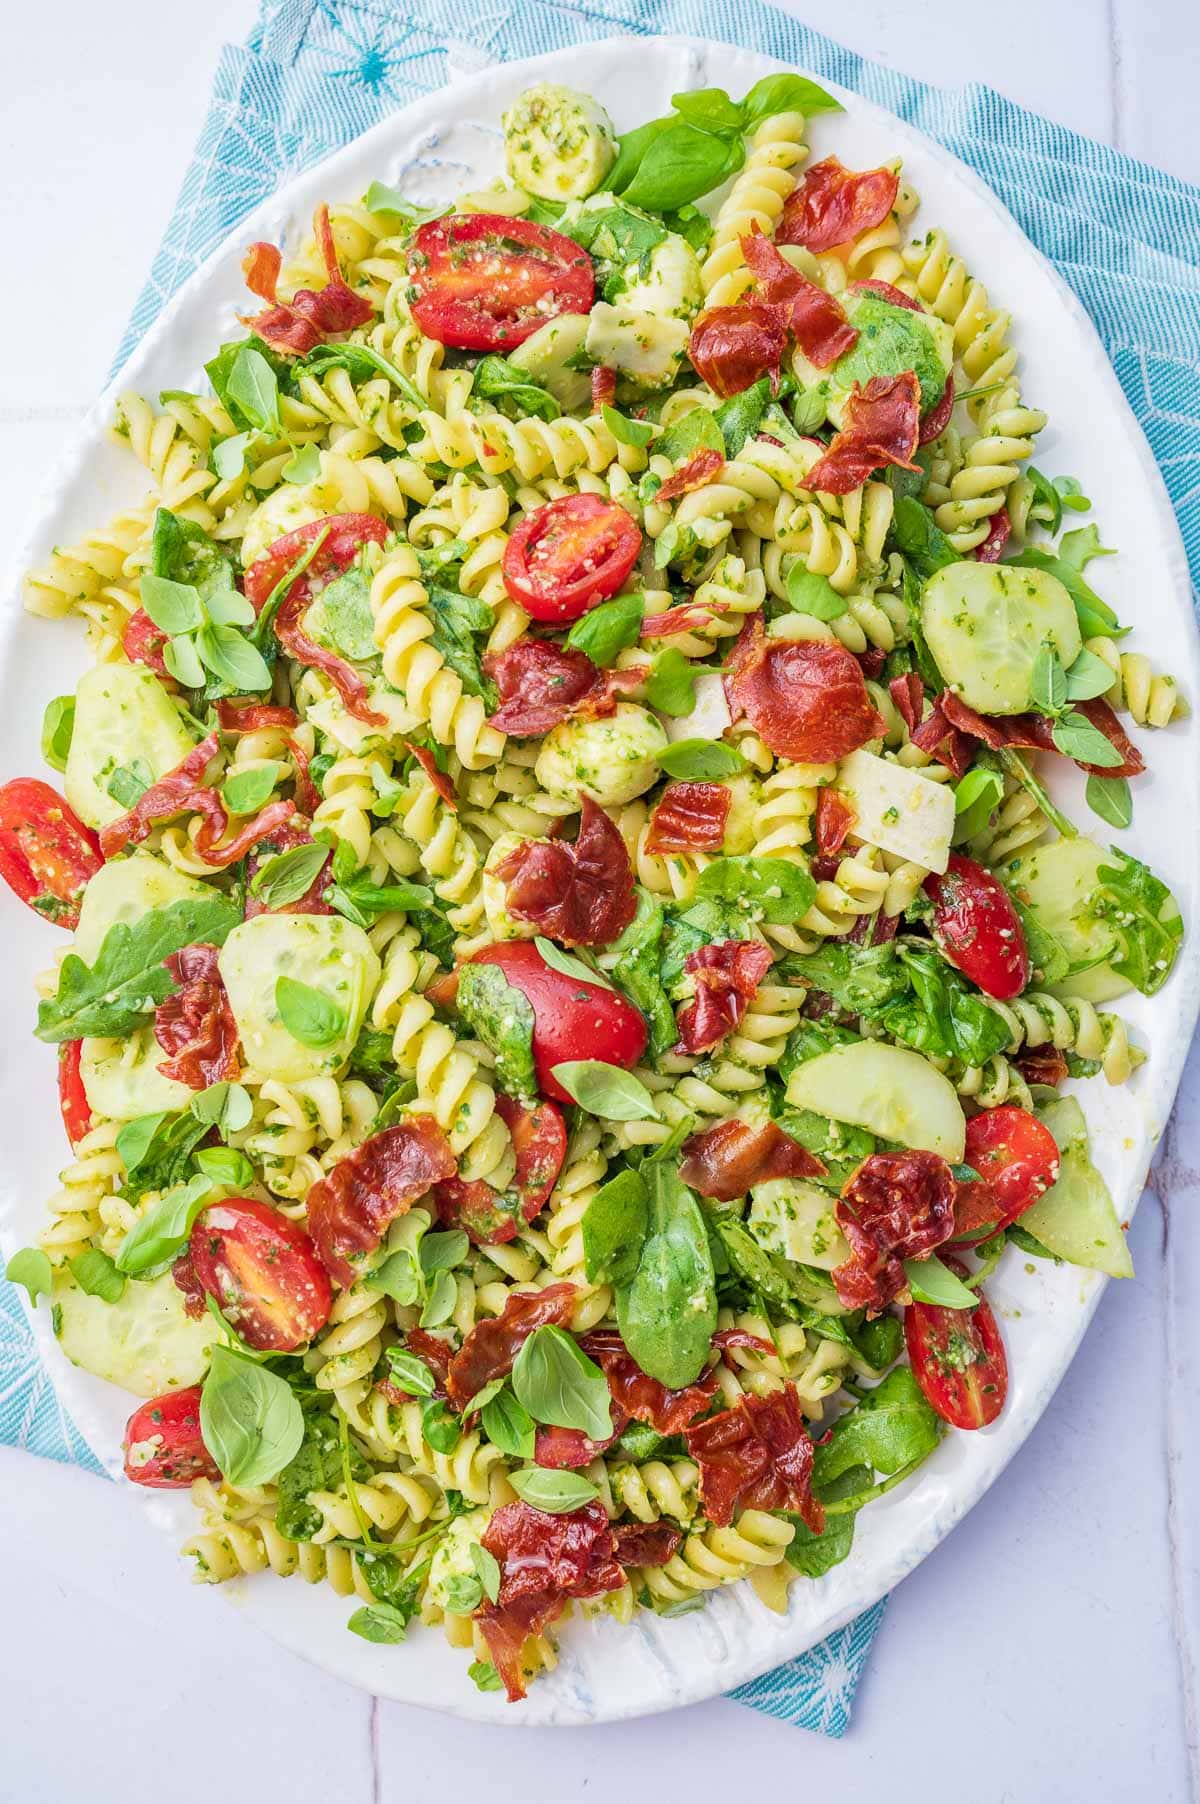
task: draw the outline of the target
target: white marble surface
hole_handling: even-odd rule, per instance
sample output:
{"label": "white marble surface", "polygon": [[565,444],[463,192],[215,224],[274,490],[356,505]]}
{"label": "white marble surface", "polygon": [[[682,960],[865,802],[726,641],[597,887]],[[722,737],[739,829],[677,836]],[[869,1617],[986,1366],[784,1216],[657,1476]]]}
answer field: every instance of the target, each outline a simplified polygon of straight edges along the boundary
{"label": "white marble surface", "polygon": [[[898,1804],[1182,1803],[1200,1795],[1196,1670],[1200,1655],[1200,1333],[1194,1301],[1200,1249],[1200,1056],[1194,1055],[1175,1120],[1132,1235],[1138,1280],[1110,1288],[1086,1343],[1050,1409],[1004,1479],[895,1597],[871,1660],[848,1738],[833,1744],[722,1701],[664,1718],[588,1731],[493,1731],[362,1697],[279,1651],[187,1578],[128,1497],[104,1481],[0,1449],[0,1516],[5,1526],[4,1632],[0,1636],[0,1800],[50,1804],[78,1794],[129,1804],[199,1804],[216,1793],[357,1804],[437,1793],[457,1804],[500,1780],[504,1792],[560,1804],[614,1793],[635,1804],[672,1792],[702,1804],[754,1787],[857,1799],[878,1785]],[[11,531],[64,435],[98,389],[171,205],[201,119],[220,43],[246,34],[253,0],[211,0],[203,9],[143,0],[63,0],[7,18],[7,87],[0,113],[0,238],[14,279],[0,286],[0,339],[10,347],[0,399],[0,530]],[[1021,102],[1196,181],[1200,177],[1194,118],[1200,27],[1188,0],[1014,0],[984,16],[952,0],[843,0],[836,13],[794,0],[789,8],[867,54],[946,85],[982,78]]]}

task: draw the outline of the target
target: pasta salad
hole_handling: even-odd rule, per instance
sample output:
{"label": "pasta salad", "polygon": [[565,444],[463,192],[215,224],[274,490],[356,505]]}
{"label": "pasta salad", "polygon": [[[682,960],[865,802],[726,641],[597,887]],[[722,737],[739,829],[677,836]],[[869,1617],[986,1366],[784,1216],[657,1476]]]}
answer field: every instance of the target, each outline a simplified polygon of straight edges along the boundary
{"label": "pasta salad", "polygon": [[[859,172],[809,150],[809,121],[840,106],[806,77],[774,74],[737,101],[718,88],[675,95],[670,113],[620,134],[594,98],[542,83],[505,114],[506,177],[432,212],[377,181],[360,200],[321,206],[300,249],[250,245],[243,336],[214,348],[203,388],[122,397],[114,430],[150,475],[148,498],[29,575],[26,605],[46,618],[82,615],[95,664],[46,709],[41,751],[63,786],[21,776],[0,787],[0,874],[69,941],[41,982],[36,1036],[56,1046],[70,1154],[41,1241],[8,1261],[72,1362],[134,1394],[124,1470],[139,1486],[191,1489],[200,1519],[184,1550],[207,1583],[270,1570],[354,1597],[349,1631],[383,1645],[440,1624],[479,1687],[521,1699],[570,1611],[678,1615],[742,1579],[772,1611],[852,1554],[858,1511],[911,1477],[948,1431],[984,1431],[1005,1408],[1007,1354],[984,1287],[1007,1249],[1128,1277],[1131,1260],[1069,1079],[1129,1080],[1143,1057],[1111,1001],[1167,982],[1183,929],[1167,886],[1104,834],[1128,825],[1144,756],[1125,727],[1166,728],[1187,709],[1092,584],[1104,547],[1080,483],[1032,462],[1045,415],[1023,397],[1010,324],[935,226],[914,236],[915,197],[897,164]],[[1055,805],[1044,776],[1062,758],[1087,772],[1085,827]]]}

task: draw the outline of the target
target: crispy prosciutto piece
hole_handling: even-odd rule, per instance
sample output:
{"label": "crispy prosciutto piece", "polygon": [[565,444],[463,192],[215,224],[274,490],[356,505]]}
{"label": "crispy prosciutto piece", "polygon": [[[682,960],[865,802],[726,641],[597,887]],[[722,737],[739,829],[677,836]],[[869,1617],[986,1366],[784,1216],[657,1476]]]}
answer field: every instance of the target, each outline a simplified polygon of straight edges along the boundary
{"label": "crispy prosciutto piece", "polygon": [[734,1328],[721,1330],[712,1336],[712,1346],[722,1353],[734,1349],[747,1349],[765,1357],[774,1357],[778,1355],[778,1350],[774,1343],[747,1330]]}
{"label": "crispy prosciutto piece", "polygon": [[235,1080],[239,1075],[238,1032],[218,966],[219,951],[215,945],[201,943],[181,949],[164,960],[168,970],[180,987],[157,1006],[153,1032],[160,1047],[169,1055],[157,1068],[164,1076],[200,1091],[217,1082]]}
{"label": "crispy prosciutto piece", "polygon": [[822,1532],[825,1512],[810,1490],[814,1447],[806,1428],[795,1389],[789,1384],[764,1396],[744,1396],[737,1404],[684,1430],[689,1452],[699,1467],[699,1487],[706,1514],[716,1525],[727,1526],[738,1509],[784,1510],[799,1514],[814,1534]]}
{"label": "crispy prosciutto piece", "polygon": [[918,379],[911,370],[891,377],[873,376],[863,388],[856,384],[845,407],[844,420],[825,453],[804,477],[808,489],[844,495],[857,488],[881,465],[890,465],[914,471],[920,467],[912,461],[919,441],[920,393]]}
{"label": "crispy prosciutto piece", "polygon": [[867,278],[854,281],[850,286],[852,292],[864,291],[873,292],[891,304],[906,310],[920,313],[924,311],[919,302],[892,284],[877,278]]}
{"label": "crispy prosciutto piece", "polygon": [[[922,418],[917,445],[922,446],[934,442],[946,430],[953,414],[956,398],[953,374],[947,377],[941,400]],[[1007,536],[1007,516],[1005,515],[1006,527],[1005,536]]]}
{"label": "crispy prosciutto piece", "polygon": [[322,290],[299,290],[290,302],[280,302],[276,296],[282,256],[276,246],[260,242],[251,245],[242,267],[249,290],[269,303],[267,310],[255,316],[242,317],[242,323],[252,328],[273,350],[286,355],[304,355],[335,333],[348,331],[369,322],[374,313],[369,301],[353,292],[342,278],[327,205],[321,205],[314,214],[314,230],[329,279]]}
{"label": "crispy prosciutto piece", "polygon": [[728,398],[744,390],[765,375],[770,376],[773,386],[777,383],[780,365],[787,346],[788,330],[781,311],[760,300],[752,299],[710,309],[699,315],[690,335],[688,355],[698,374],[720,398]]}
{"label": "crispy prosciutto piece", "polygon": [[657,639],[700,630],[710,624],[712,619],[728,612],[730,607],[728,602],[714,600],[701,604],[687,603],[644,617],[639,636],[643,639]]}
{"label": "crispy prosciutto piece", "polygon": [[853,346],[859,336],[838,300],[787,262],[773,242],[757,230],[741,238],[741,247],[747,264],[757,279],[758,294],[780,314],[805,357],[817,368],[826,369]]}
{"label": "crispy prosciutto piece", "polygon": [[971,738],[949,722],[939,703],[935,703],[929,714],[912,733],[912,743],[949,769],[956,778],[962,778],[975,756],[975,748]]}
{"label": "crispy prosciutto piece", "polygon": [[[1006,509],[1001,507],[993,517],[987,536],[975,549],[974,555],[977,562],[994,563],[1000,561],[1011,533],[1011,522]],[[923,436],[921,443],[927,442]]]}
{"label": "crispy prosciutto piece", "polygon": [[307,891],[295,901],[284,905],[271,907],[253,892],[253,880],[262,864],[275,855],[301,845],[313,843],[311,833],[289,822],[273,831],[257,844],[248,856],[244,910],[246,920],[267,912],[298,914],[330,914],[334,911],[326,899],[331,882],[330,862],[328,857]]}
{"label": "crispy prosciutto piece", "polygon": [[715,479],[724,467],[725,460],[723,454],[711,448],[696,453],[666,479],[656,493],[655,500],[659,504],[672,500],[702,487]]}
{"label": "crispy prosciutto piece", "polygon": [[500,1316],[478,1322],[466,1337],[449,1368],[447,1386],[450,1399],[456,1407],[463,1408],[484,1385],[509,1372],[521,1347],[535,1329],[544,1325],[566,1326],[577,1296],[575,1284],[557,1283],[535,1291],[510,1295]]}
{"label": "crispy prosciutto piece", "polygon": [[171,679],[165,665],[163,650],[169,636],[155,625],[146,611],[139,607],[130,615],[122,635],[122,647],[129,661],[140,663],[154,671],[156,675],[170,683]]}
{"label": "crispy prosciutto piece", "polygon": [[286,741],[294,766],[294,800],[299,811],[310,819],[314,817],[322,798],[310,775],[308,754],[298,738],[289,736]]}
{"label": "crispy prosciutto piece", "polygon": [[840,851],[857,818],[854,809],[846,798],[835,790],[825,787],[819,789],[815,819],[815,841],[820,854],[828,858]]}
{"label": "crispy prosciutto piece", "polygon": [[481,1542],[500,1564],[501,1582],[496,1603],[484,1602],[475,1616],[511,1702],[526,1695],[520,1655],[526,1639],[539,1633],[558,1617],[568,1600],[592,1597],[621,1588],[627,1580],[616,1556],[617,1544],[603,1504],[597,1499],[574,1511],[551,1515],[523,1502],[503,1506],[492,1515]]}
{"label": "crispy prosciutto piece", "polygon": [[766,638],[761,615],[750,616],[731,654],[725,681],[726,695],[735,718],[743,713],[767,746],[779,756],[806,763],[836,762],[885,731],[885,724],[872,703],[860,666],[841,644]]}
{"label": "crispy prosciutto piece", "polygon": [[604,1372],[609,1383],[615,1423],[617,1414],[648,1423],[661,1435],[677,1434],[710,1404],[717,1386],[715,1371],[707,1372],[693,1384],[681,1389],[671,1390],[639,1368],[616,1329],[595,1329],[581,1338],[580,1347]]}
{"label": "crispy prosciutto piece", "polygon": [[592,411],[598,414],[605,405],[611,406],[615,400],[617,381],[616,369],[598,365],[590,371]]}
{"label": "crispy prosciutto piece", "polygon": [[907,1284],[902,1261],[925,1256],[954,1235],[955,1182],[947,1161],[928,1150],[873,1154],[864,1160],[845,1186],[836,1208],[837,1221],[852,1250],[852,1257],[831,1273],[840,1300],[846,1309],[866,1308],[870,1316],[878,1315]]}
{"label": "crispy prosciutto piece", "polygon": [[578,835],[574,843],[561,839],[522,842],[496,867],[496,875],[507,885],[506,906],[515,917],[536,925],[541,933],[566,945],[605,946],[617,939],[636,913],[636,896],[632,869],[623,837],[606,812],[585,794]]}
{"label": "crispy prosciutto piece", "polygon": [[577,1469],[585,1466],[612,1446],[625,1426],[627,1419],[614,1406],[611,1410],[614,1431],[603,1440],[596,1441],[587,1437],[581,1430],[559,1426],[540,1426],[536,1434],[534,1460],[540,1466],[562,1469]]}
{"label": "crispy prosciutto piece", "polygon": [[771,949],[761,941],[731,940],[703,946],[687,956],[683,971],[695,979],[695,995],[678,1011],[679,1050],[695,1055],[715,1046],[739,1024],[772,961]]}
{"label": "crispy prosciutto piece", "polygon": [[638,687],[645,674],[644,669],[602,670],[580,651],[563,647],[546,640],[523,639],[501,652],[485,656],[484,669],[497,685],[501,705],[488,722],[500,732],[521,737],[540,736],[567,718],[596,718],[614,714],[619,696]]}
{"label": "crispy prosciutto piece", "polygon": [[723,843],[732,797],[730,790],[721,784],[696,781],[675,780],[668,783],[652,813],[646,843],[646,851],[655,855],[673,852],[719,851]]}
{"label": "crispy prosciutto piece", "polygon": [[453,782],[448,773],[439,768],[433,752],[429,748],[408,740],[402,741],[409,754],[415,758],[432,787],[451,810],[457,812],[457,796]]}
{"label": "crispy prosciutto piece", "polygon": [[810,167],[785,204],[776,238],[779,243],[801,245],[817,254],[841,246],[883,222],[895,205],[900,181],[895,171],[885,168],[859,172],[849,170],[835,157],[830,157]]}
{"label": "crispy prosciutto piece", "polygon": [[431,1115],[413,1115],[367,1138],[312,1187],[308,1196],[308,1227],[323,1263],[331,1276],[346,1287],[353,1283],[363,1256],[375,1252],[391,1222],[402,1215],[440,1180],[453,1175],[457,1165],[445,1135]]}
{"label": "crispy prosciutto piece", "polygon": [[914,670],[892,679],[889,685],[889,691],[895,706],[902,717],[911,734],[915,733],[921,721],[924,707],[924,692],[920,676]]}
{"label": "crispy prosciutto piece", "polygon": [[290,707],[256,702],[242,703],[226,698],[217,701],[215,705],[218,721],[222,731],[233,734],[252,732],[272,727],[293,730],[300,725],[299,715]]}
{"label": "crispy prosciutto piece", "polygon": [[758,1128],[733,1116],[684,1141],[679,1176],[700,1195],[727,1202],[742,1197],[755,1184],[786,1177],[805,1178],[823,1176],[827,1167],[771,1120]]}
{"label": "crispy prosciutto piece", "polygon": [[[1011,716],[985,716],[970,708],[948,689],[938,700],[938,707],[951,726],[961,733],[980,740],[991,748],[1057,750],[1052,737],[1053,720],[1040,714],[1028,713]],[[1073,704],[1110,742],[1123,759],[1119,767],[1104,767],[1074,760],[1082,770],[1101,776],[1128,777],[1140,774],[1145,770],[1144,759],[1124,730],[1110,705],[1100,697]]]}
{"label": "crispy prosciutto piece", "polygon": [[665,1566],[674,1556],[682,1542],[683,1536],[682,1530],[670,1523],[661,1521],[650,1524],[635,1523],[614,1525],[612,1531],[616,1544],[616,1560],[625,1569]]}
{"label": "crispy prosciutto piece", "polygon": [[147,838],[155,825],[182,812],[191,805],[197,792],[203,788],[203,777],[220,750],[218,736],[215,731],[191,749],[175,768],[145,790],[131,810],[100,829],[100,845],[106,859],[112,858],[130,844],[139,844]]}
{"label": "crispy prosciutto piece", "polygon": [[205,816],[196,832],[195,849],[213,869],[225,869],[238,861],[263,839],[286,824],[296,812],[297,803],[290,799],[281,799],[271,803],[256,816],[242,825],[231,839],[224,840],[228,818],[219,794],[215,788],[206,788],[196,792],[188,805]]}
{"label": "crispy prosciutto piece", "polygon": [[1039,1084],[1054,1088],[1059,1088],[1069,1075],[1069,1069],[1064,1053],[1050,1044],[1034,1049],[1027,1049],[1016,1058],[1015,1062],[1028,1085]]}

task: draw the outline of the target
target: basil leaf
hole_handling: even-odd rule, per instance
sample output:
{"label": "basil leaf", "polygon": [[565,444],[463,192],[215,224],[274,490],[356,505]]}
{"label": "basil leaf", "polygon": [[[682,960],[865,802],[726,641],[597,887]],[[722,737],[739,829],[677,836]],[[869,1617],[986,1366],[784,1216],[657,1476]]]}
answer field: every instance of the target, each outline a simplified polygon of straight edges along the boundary
{"label": "basil leaf", "polygon": [[41,747],[43,758],[53,768],[59,771],[65,771],[73,734],[75,715],[75,699],[72,694],[55,698],[48,703],[44,712],[41,734]]}
{"label": "basil leaf", "polygon": [[86,1294],[98,1296],[109,1305],[117,1302],[124,1291],[126,1280],[109,1255],[99,1249],[90,1248],[69,1260],[69,1268],[78,1285]]}
{"label": "basil leaf", "polygon": [[277,763],[270,761],[235,773],[228,778],[222,788],[222,800],[230,813],[238,815],[254,815],[263,807],[274,790],[281,768]]}
{"label": "basil leaf", "polygon": [[470,1244],[466,1233],[459,1228],[426,1234],[421,1240],[418,1252],[419,1264],[426,1278],[432,1277],[437,1272],[451,1269],[462,1262],[467,1256]]}
{"label": "basil leaf", "polygon": [[299,1450],[304,1437],[304,1421],[299,1402],[284,1379],[260,1365],[239,1356],[223,1345],[215,1346],[199,1404],[203,1442],[228,1483],[249,1487],[269,1483],[286,1467]]}
{"label": "basil leaf", "polygon": [[461,968],[456,1005],[460,1015],[494,1055],[499,1086],[509,1094],[530,1103],[537,1098],[538,1088],[532,1053],[533,1007],[522,992],[509,984],[498,965],[467,963]]}
{"label": "basil leaf", "polygon": [[213,470],[224,481],[229,482],[237,479],[244,472],[247,450],[258,434],[251,431],[244,431],[225,438],[214,444],[210,453]]}
{"label": "basil leaf", "polygon": [[162,649],[163,660],[168,673],[184,687],[195,689],[203,688],[205,681],[204,667],[199,658],[194,638],[187,635],[180,635],[168,641]]}
{"label": "basil leaf", "polygon": [[50,1296],[52,1292],[53,1273],[48,1255],[40,1248],[27,1247],[18,1250],[7,1262],[4,1274],[9,1283],[20,1285],[26,1289],[31,1307],[36,1307],[39,1294]]}
{"label": "basil leaf", "polygon": [[913,1298],[921,1303],[969,1311],[977,1307],[979,1299],[934,1253],[922,1259],[911,1259],[904,1261],[905,1272]]}
{"label": "basil leaf", "polygon": [[486,400],[507,403],[513,412],[513,417],[536,417],[546,421],[556,420],[563,411],[551,393],[532,381],[528,373],[515,368],[500,356],[486,355],[480,359],[474,373],[472,393]]}
{"label": "basil leaf", "polygon": [[326,899],[332,907],[359,926],[368,928],[383,914],[395,911],[426,910],[434,900],[433,892],[424,886],[403,880],[384,886],[376,886],[366,877],[356,877],[343,884],[333,884],[327,892]]}
{"label": "basil leaf", "polygon": [[620,652],[637,641],[645,610],[644,596],[639,593],[617,597],[592,609],[575,622],[567,635],[566,648],[582,651],[597,666],[604,668],[612,666]]}
{"label": "basil leaf", "polygon": [[435,1328],[443,1325],[449,1321],[457,1304],[458,1291],[456,1281],[449,1270],[440,1270],[435,1273],[419,1318],[419,1326],[423,1328]]}
{"label": "basil leaf", "polygon": [[575,980],[595,984],[612,992],[615,987],[603,974],[587,965],[580,959],[564,951],[552,941],[540,936],[535,936],[534,944],[546,965]]}
{"label": "basil leaf", "polygon": [[1058,653],[1052,645],[1043,645],[1035,656],[1031,673],[1031,698],[1036,708],[1043,713],[1056,714],[1064,707],[1067,697],[1067,677]]}
{"label": "basil leaf", "polygon": [[226,382],[226,392],[249,425],[258,430],[281,431],[279,408],[279,386],[275,371],[260,352],[248,344],[242,347],[235,357]]}
{"label": "basil leaf", "polygon": [[479,1607],[483,1598],[483,1588],[478,1576],[454,1573],[446,1580],[444,1588],[447,1609],[454,1615],[469,1616]]}
{"label": "basil leaf", "polygon": [[652,144],[676,122],[672,114],[662,118],[650,121],[618,138],[618,155],[602,186],[602,190],[621,195],[633,179]]}
{"label": "basil leaf", "polygon": [[993,810],[1002,799],[1004,786],[1003,777],[999,770],[977,764],[966,772],[956,785],[954,794],[956,815],[955,840],[960,841],[968,839],[984,829]]}
{"label": "basil leaf", "polygon": [[347,1624],[348,1630],[372,1644],[391,1645],[405,1641],[410,1615],[395,1606],[384,1602],[360,1607],[350,1617]]}
{"label": "basil leaf", "polygon": [[482,1693],[503,1690],[503,1682],[498,1671],[492,1662],[476,1660],[467,1669],[468,1676]]}
{"label": "basil leaf", "polygon": [[177,582],[145,572],[140,579],[140,597],[143,608],[155,625],[170,636],[195,630],[204,623],[205,615],[198,591],[194,586]]}
{"label": "basil leaf", "polygon": [[91,968],[77,954],[67,953],[60,968],[56,996],[42,1001],[38,1007],[37,1037],[52,1044],[87,1036],[124,1037],[177,987],[163,961],[184,947],[201,942],[221,945],[240,919],[240,911],[225,897],[216,896],[184,899],[146,912],[135,923],[117,922],[108,931]]}
{"label": "basil leaf", "polygon": [[617,1291],[617,1319],[628,1351],[643,1370],[673,1390],[691,1384],[703,1370],[717,1319],[715,1276],[704,1218],[696,1199],[674,1170],[663,1163],[648,1163],[642,1167],[648,1191],[648,1229],[632,1280]]}
{"label": "basil leaf", "polygon": [[675,718],[689,713],[695,705],[695,670],[687,658],[675,647],[668,647],[655,654],[645,685],[646,697],[651,706]]}
{"label": "basil leaf", "polygon": [[581,1227],[586,1275],[592,1283],[628,1284],[635,1273],[648,1227],[648,1193],[645,1181],[637,1171],[626,1169],[619,1172],[596,1190],[583,1213]]}
{"label": "basil leaf", "polygon": [[444,1454],[452,1453],[457,1447],[462,1435],[461,1425],[445,1401],[438,1399],[430,1399],[422,1405],[422,1436],[434,1451]]}
{"label": "basil leaf", "polygon": [[509,1388],[505,1386],[481,1407],[481,1425],[489,1440],[509,1457],[531,1460],[534,1454],[536,1435],[533,1420]]}
{"label": "basil leaf", "polygon": [[215,1184],[232,1191],[238,1190],[252,1183],[255,1177],[254,1167],[243,1152],[227,1146],[200,1148],[194,1155],[194,1161],[198,1169]]}
{"label": "basil leaf", "polygon": [[281,1022],[290,1035],[302,1044],[314,1050],[323,1050],[333,1045],[344,1031],[346,1020],[344,1012],[325,992],[282,974],[275,984],[275,1003]]}
{"label": "basil leaf", "polygon": [[249,600],[232,588],[215,591],[205,599],[204,604],[209,620],[222,625],[251,626],[256,622],[255,612]]}
{"label": "basil leaf", "polygon": [[585,1354],[574,1339],[559,1326],[544,1325],[535,1329],[522,1345],[513,1366],[512,1383],[515,1395],[535,1422],[578,1430],[594,1441],[606,1440],[612,1433],[611,1394],[605,1373]]}
{"label": "basil leaf", "polygon": [[827,578],[809,569],[798,559],[789,570],[786,580],[787,598],[794,611],[824,621],[836,619],[846,612],[849,604],[846,597],[839,595]]}
{"label": "basil leaf", "polygon": [[747,768],[746,759],[739,751],[720,742],[693,738],[674,742],[659,754],[658,762],[669,776],[683,780],[711,781],[739,774]]}
{"label": "basil leaf", "polygon": [[1065,756],[1077,761],[1109,768],[1118,767],[1124,762],[1123,756],[1099,730],[1082,713],[1071,711],[1055,721],[1051,736],[1056,749]]}
{"label": "basil leaf", "polygon": [[198,1175],[186,1183],[166,1192],[155,1205],[145,1212],[126,1235],[118,1251],[115,1262],[119,1271],[136,1278],[150,1278],[164,1270],[182,1249],[190,1234],[194,1222],[212,1191],[211,1180]]}
{"label": "basil leaf", "polygon": [[241,1130],[249,1125],[252,1115],[252,1104],[247,1090],[239,1083],[218,1082],[193,1096],[189,1107],[196,1120],[209,1127],[215,1126],[224,1135]]}
{"label": "basil leaf", "polygon": [[609,1120],[628,1121],[646,1119],[658,1120],[659,1116],[651,1094],[634,1074],[599,1060],[577,1060],[557,1064],[551,1069],[554,1079],[579,1105],[590,1113]]}
{"label": "basil leaf", "polygon": [[297,846],[266,860],[260,867],[251,881],[250,888],[253,895],[262,901],[266,909],[281,909],[303,897],[313,885],[329,857],[329,848],[320,842]]}
{"label": "basil leaf", "polygon": [[245,635],[234,627],[208,622],[200,627],[195,637],[196,650],[203,665],[217,677],[233,686],[239,692],[260,692],[270,689],[272,679],[270,670],[260,651]]}
{"label": "basil leaf", "polygon": [[770,380],[764,376],[749,387],[725,400],[712,414],[722,434],[724,453],[727,459],[735,459],[747,443],[758,434],[771,398]]}
{"label": "basil leaf", "polygon": [[419,1265],[413,1252],[407,1248],[401,1248],[388,1256],[378,1267],[365,1275],[364,1282],[369,1288],[377,1290],[391,1297],[402,1306],[409,1307],[416,1305],[422,1296],[423,1282]]}
{"label": "basil leaf", "polygon": [[746,156],[740,136],[728,142],[681,120],[654,138],[642,158],[633,179],[624,190],[624,198],[631,204],[653,212],[677,209],[708,194],[741,168]]}
{"label": "basil leaf", "polygon": [[716,134],[742,131],[745,123],[744,104],[733,102],[727,92],[719,87],[681,92],[672,96],[672,105],[686,121],[704,131]]}
{"label": "basil leaf", "polygon": [[770,924],[790,924],[800,919],[810,907],[816,892],[815,882],[805,867],[791,860],[768,857],[734,856],[715,859],[701,874],[694,891],[696,899],[727,902]]}
{"label": "basil leaf", "polygon": [[321,474],[320,454],[316,444],[308,444],[296,449],[281,469],[280,474],[282,480],[291,484],[306,485],[315,482]]}
{"label": "basil leaf", "polygon": [[927,578],[941,568],[960,560],[960,555],[937,525],[931,511],[913,497],[905,496],[896,500],[892,529],[892,536],[898,548],[913,564],[921,576]]}
{"label": "basil leaf", "polygon": [[721,428],[712,412],[701,406],[691,409],[666,429],[654,446],[655,454],[665,457],[675,464],[683,464],[700,450],[712,450],[724,455],[725,441]]}
{"label": "basil leaf", "polygon": [[390,1347],[384,1353],[392,1378],[399,1387],[415,1397],[432,1397],[436,1387],[435,1375],[426,1364],[415,1355],[399,1347]]}
{"label": "basil leaf", "polygon": [[1091,774],[1088,778],[1085,791],[1086,801],[1092,812],[1109,824],[1119,829],[1128,827],[1132,819],[1132,797],[1128,780],[1124,778],[1106,778]]}
{"label": "basil leaf", "polygon": [[781,112],[798,111],[809,117],[821,112],[843,110],[842,103],[808,78],[789,72],[781,72],[759,79],[741,102],[747,130],[758,122]]}
{"label": "basil leaf", "polygon": [[909,1366],[895,1368],[853,1408],[834,1422],[828,1436],[814,1451],[813,1482],[819,1493],[856,1466],[866,1466],[887,1476],[925,1457],[940,1442],[941,1430],[939,1419],[925,1398]]}
{"label": "basil leaf", "polygon": [[497,1601],[501,1583],[501,1570],[499,1564],[493,1555],[479,1543],[473,1542],[470,1549],[471,1559],[485,1596],[493,1603]]}
{"label": "basil leaf", "polygon": [[637,448],[644,448],[654,436],[656,429],[652,422],[632,419],[608,404],[601,404],[601,419],[618,443]]}
{"label": "basil leaf", "polygon": [[426,223],[443,216],[444,208],[422,208],[402,195],[399,190],[373,180],[363,198],[363,205],[370,211],[378,213],[389,213],[399,215],[406,227]]}
{"label": "basil leaf", "polygon": [[532,1506],[551,1514],[568,1513],[595,1499],[599,1494],[597,1487],[580,1473],[574,1471],[527,1466],[509,1472],[507,1476],[518,1496]]}
{"label": "basil leaf", "polygon": [[1112,688],[1114,681],[1114,672],[1104,660],[1085,648],[1079,653],[1066,674],[1065,692],[1067,700],[1086,700],[1105,695]]}

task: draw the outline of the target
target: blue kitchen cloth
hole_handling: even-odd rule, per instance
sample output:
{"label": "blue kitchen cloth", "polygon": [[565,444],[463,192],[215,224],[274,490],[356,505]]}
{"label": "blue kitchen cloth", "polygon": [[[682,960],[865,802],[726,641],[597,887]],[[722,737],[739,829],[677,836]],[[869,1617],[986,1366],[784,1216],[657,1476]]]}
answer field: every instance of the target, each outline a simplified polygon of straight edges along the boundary
{"label": "blue kitchen cloth", "polygon": [[[861,93],[911,123],[979,172],[1069,284],[1093,319],[1167,483],[1187,547],[1194,583],[1200,591],[1200,190],[1029,112],[982,85],[945,92],[864,59],[758,0],[522,0],[421,0],[411,11],[385,0],[266,0],[247,44],[223,50],[209,112],[175,210],[115,362],[118,368],[178,287],[247,213],[292,177],[419,96],[441,89],[452,75],[598,38],[682,33],[751,47]],[[822,1644],[730,1696],[780,1718],[836,1737],[841,1735],[886,1599]],[[0,1282],[0,1441],[99,1472],[101,1468],[58,1402],[12,1287]]]}

